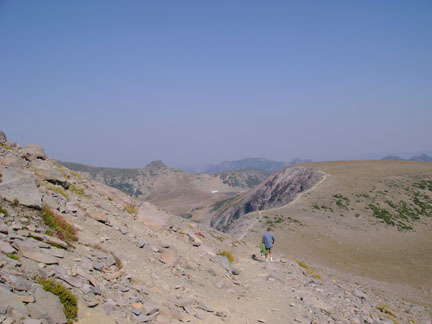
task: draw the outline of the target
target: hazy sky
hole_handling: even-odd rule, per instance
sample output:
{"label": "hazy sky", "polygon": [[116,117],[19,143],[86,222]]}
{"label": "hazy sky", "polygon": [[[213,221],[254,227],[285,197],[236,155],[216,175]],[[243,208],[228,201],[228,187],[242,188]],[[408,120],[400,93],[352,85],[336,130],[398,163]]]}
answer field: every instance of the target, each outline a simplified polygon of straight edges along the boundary
{"label": "hazy sky", "polygon": [[151,160],[160,159],[172,166],[193,165],[258,156],[284,161],[297,157],[318,160],[364,158],[382,154],[432,151],[432,1],[287,1],[108,1],[78,0],[68,1],[0,0],[0,127],[10,139],[23,145],[30,143],[41,144],[51,158],[103,166],[128,167],[143,167]]}

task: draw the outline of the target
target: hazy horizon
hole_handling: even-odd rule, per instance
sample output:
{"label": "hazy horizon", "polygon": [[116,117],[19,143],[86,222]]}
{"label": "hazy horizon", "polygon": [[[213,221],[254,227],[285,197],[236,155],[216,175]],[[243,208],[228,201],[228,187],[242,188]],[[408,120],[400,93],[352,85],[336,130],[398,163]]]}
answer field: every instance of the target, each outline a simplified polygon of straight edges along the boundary
{"label": "hazy horizon", "polygon": [[158,159],[173,167],[194,167],[251,157],[262,157],[277,161],[288,161],[298,158],[316,161],[382,158],[387,155],[399,155],[405,159],[420,153],[432,154],[432,1],[378,1],[347,2],[343,1],[298,2],[282,1],[221,1],[210,3],[195,1],[178,2],[106,1],[0,1],[0,127],[10,140],[23,144],[42,144],[50,158],[99,166],[138,168]]}

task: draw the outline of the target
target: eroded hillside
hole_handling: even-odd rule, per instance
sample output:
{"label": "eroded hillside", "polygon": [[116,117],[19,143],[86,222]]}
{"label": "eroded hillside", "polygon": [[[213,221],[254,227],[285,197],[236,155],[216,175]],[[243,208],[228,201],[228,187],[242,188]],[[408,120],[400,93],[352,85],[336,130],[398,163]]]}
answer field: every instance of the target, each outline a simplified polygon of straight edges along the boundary
{"label": "eroded hillside", "polygon": [[262,210],[280,207],[287,204],[295,198],[297,194],[309,189],[314,185],[322,178],[323,174],[312,168],[296,167],[288,167],[277,172],[264,182],[254,189],[239,195],[216,203],[209,212],[215,213],[211,220],[211,226],[224,231],[229,231],[236,228],[242,221],[242,216],[253,211]]}
{"label": "eroded hillside", "polygon": [[100,182],[123,191],[128,194],[150,202],[177,215],[199,221],[206,217],[204,210],[216,201],[229,197],[256,186],[267,178],[269,174],[261,170],[251,169],[223,172],[215,174],[201,174],[189,173],[168,167],[160,161],[153,161],[143,169],[132,169],[97,167],[67,162],[59,162],[74,171],[83,172],[93,179]]}

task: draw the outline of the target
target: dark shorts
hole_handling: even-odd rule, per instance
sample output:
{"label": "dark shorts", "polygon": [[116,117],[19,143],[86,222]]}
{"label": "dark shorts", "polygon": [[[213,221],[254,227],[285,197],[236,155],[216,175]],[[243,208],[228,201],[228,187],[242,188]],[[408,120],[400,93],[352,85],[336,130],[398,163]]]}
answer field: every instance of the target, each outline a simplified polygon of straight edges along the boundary
{"label": "dark shorts", "polygon": [[271,253],[272,249],[273,248],[266,248],[266,252],[265,253],[266,255],[270,253]]}

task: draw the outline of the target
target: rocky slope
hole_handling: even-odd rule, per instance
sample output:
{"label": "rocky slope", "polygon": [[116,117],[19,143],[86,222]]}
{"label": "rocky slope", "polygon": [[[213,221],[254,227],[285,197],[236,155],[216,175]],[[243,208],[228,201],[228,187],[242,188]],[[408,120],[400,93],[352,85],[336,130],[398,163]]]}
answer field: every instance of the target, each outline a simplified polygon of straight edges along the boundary
{"label": "rocky slope", "polygon": [[274,174],[266,181],[255,188],[247,192],[226,200],[217,202],[213,207],[214,215],[211,220],[211,226],[223,231],[229,231],[233,225],[239,226],[232,223],[241,221],[241,217],[246,214],[254,211],[280,207],[287,204],[294,199],[296,195],[310,188],[320,180],[323,175],[312,168],[296,167],[287,167]]}
{"label": "rocky slope", "polygon": [[268,173],[253,169],[224,172],[216,174],[199,174],[189,173],[174,169],[168,167],[160,161],[153,161],[143,169],[131,169],[96,167],[81,164],[66,162],[58,162],[72,170],[81,172],[95,180],[123,191],[142,200],[148,201],[175,214],[198,221],[206,217],[203,211],[218,200],[224,199],[251,188],[268,178]]}
{"label": "rocky slope", "polygon": [[[250,257],[258,250],[257,245],[235,240],[213,229],[189,222],[162,210],[147,202],[140,202],[118,190],[101,184],[58,165],[48,158],[40,146],[21,147],[4,139],[0,145],[0,205],[0,322],[33,324],[48,323],[66,323],[64,304],[71,321],[82,323],[186,323],[354,323],[369,324],[404,323],[427,323],[431,321],[429,305],[420,303],[418,297],[407,288],[403,292],[407,299],[395,293],[392,287],[334,271],[330,269],[287,259],[276,250],[275,263],[264,263],[261,256]],[[232,265],[226,257],[217,254],[223,251],[230,252],[234,258]],[[71,229],[65,234],[61,228],[74,228],[77,232],[74,240]],[[49,209],[54,218],[47,217]]]}

